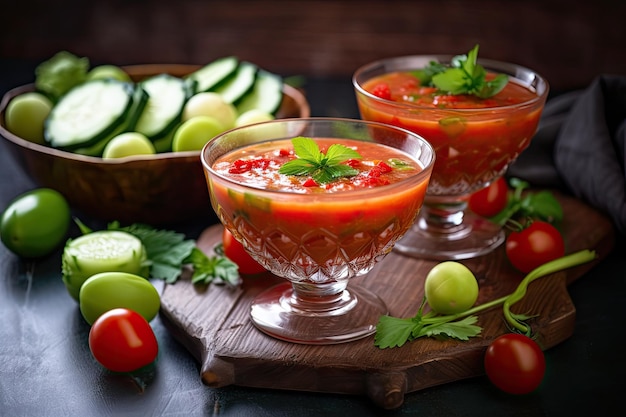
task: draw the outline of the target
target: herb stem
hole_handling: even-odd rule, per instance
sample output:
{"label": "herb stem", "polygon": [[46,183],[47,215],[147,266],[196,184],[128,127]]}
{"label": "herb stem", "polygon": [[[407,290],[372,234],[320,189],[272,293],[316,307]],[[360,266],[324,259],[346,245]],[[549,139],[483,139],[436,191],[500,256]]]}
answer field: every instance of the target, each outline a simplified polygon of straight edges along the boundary
{"label": "herb stem", "polygon": [[538,267],[526,275],[526,276],[520,283],[515,291],[506,297],[503,306],[503,312],[506,320],[509,325],[518,330],[524,334],[529,335],[531,330],[529,326],[514,317],[510,310],[513,305],[522,299],[525,295],[529,284],[538,278],[566,269],[591,261],[596,257],[595,251],[587,250],[582,250],[546,263]]}
{"label": "herb stem", "polygon": [[424,296],[416,316],[409,318],[396,318],[389,316],[382,316],[378,322],[375,340],[375,345],[381,348],[396,347],[402,346],[405,342],[414,340],[420,337],[427,337],[435,335],[445,335],[462,340],[466,340],[479,334],[482,328],[473,324],[477,321],[476,313],[490,309],[496,306],[503,305],[503,313],[506,321],[512,331],[518,331],[529,336],[532,328],[523,322],[530,316],[510,312],[511,307],[525,296],[528,286],[538,278],[594,260],[597,256],[594,250],[582,250],[546,263],[527,274],[512,293],[494,300],[473,307],[461,313],[440,315],[431,310],[424,314],[423,310],[428,301]]}
{"label": "herb stem", "polygon": [[507,295],[491,301],[478,305],[463,312],[454,314],[438,316],[430,313],[425,314],[422,319],[423,324],[439,324],[449,322],[481,312],[502,304],[505,318],[509,325],[526,334],[530,331],[529,326],[515,319],[514,315],[510,310],[511,306],[518,302],[525,296],[529,284],[539,278],[553,273],[585,263],[595,259],[596,255],[594,251],[587,250],[583,250],[578,252],[562,257],[544,264],[530,272],[520,283],[515,291]]}

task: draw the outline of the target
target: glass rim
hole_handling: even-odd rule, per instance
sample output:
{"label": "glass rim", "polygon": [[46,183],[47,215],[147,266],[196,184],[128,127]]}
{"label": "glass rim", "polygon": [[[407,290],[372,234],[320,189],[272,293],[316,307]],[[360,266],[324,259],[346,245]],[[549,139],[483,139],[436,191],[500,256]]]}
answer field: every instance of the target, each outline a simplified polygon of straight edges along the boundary
{"label": "glass rim", "polygon": [[[253,190],[271,195],[284,196],[296,196],[300,198],[329,199],[351,199],[362,194],[366,194],[372,197],[385,190],[389,190],[390,187],[400,187],[411,182],[420,181],[432,172],[436,158],[435,150],[431,143],[422,136],[407,129],[379,122],[357,119],[333,117],[309,117],[307,118],[294,118],[276,119],[237,127],[221,133],[205,144],[200,153],[200,157],[203,168],[213,176],[227,183],[240,188]],[[280,124],[287,124],[329,123],[337,122],[376,127],[398,133],[404,134],[406,138],[411,138],[430,154],[429,162],[424,164],[416,157],[399,148],[422,166],[422,170],[414,175],[393,183],[372,188],[359,188],[346,191],[327,193],[296,193],[286,190],[272,190],[241,183],[221,174],[214,170],[208,160],[207,155],[213,147],[218,146],[218,142],[232,134],[257,127]],[[299,135],[290,135],[279,138],[264,139],[252,143],[260,143],[292,138]],[[234,151],[242,146],[237,146],[227,152]],[[342,137],[344,139],[359,140],[361,139]]]}
{"label": "glass rim", "polygon": [[[412,103],[389,100],[379,97],[367,91],[362,87],[362,83],[376,76],[396,71],[406,71],[419,69],[419,66],[401,66],[403,64],[416,61],[424,61],[449,62],[457,55],[437,54],[415,54],[382,58],[365,64],[357,68],[352,75],[352,84],[357,93],[379,103],[409,110],[424,109],[433,109],[444,112],[473,113],[488,113],[505,109],[531,107],[547,99],[550,88],[548,80],[536,71],[522,65],[515,63],[485,58],[478,58],[477,63],[483,66],[488,71],[504,73],[518,82],[522,86],[530,89],[536,94],[533,98],[520,103],[479,108],[441,108],[416,104]],[[504,68],[512,71],[521,71],[534,77],[536,86],[512,74],[504,72]],[[365,72],[373,70],[379,67],[383,68],[393,63],[399,68],[386,69],[364,80],[358,80]],[[543,91],[539,91],[538,86],[543,86]]]}

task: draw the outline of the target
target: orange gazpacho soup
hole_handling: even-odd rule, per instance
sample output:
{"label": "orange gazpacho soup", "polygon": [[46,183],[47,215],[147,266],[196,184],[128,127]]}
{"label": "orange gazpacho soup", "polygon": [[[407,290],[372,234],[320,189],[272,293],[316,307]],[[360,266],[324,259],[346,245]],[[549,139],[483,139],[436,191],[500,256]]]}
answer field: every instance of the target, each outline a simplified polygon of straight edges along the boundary
{"label": "orange gazpacho soup", "polygon": [[[538,126],[542,108],[538,93],[511,79],[501,91],[489,98],[479,98],[469,94],[451,95],[442,93],[433,87],[421,86],[418,78],[408,70],[380,75],[363,83],[363,90],[385,100],[378,100],[358,94],[359,109],[364,120],[381,122],[408,129],[422,136],[431,143],[437,156],[430,183],[429,193],[445,195],[470,192],[503,173],[506,168],[529,144]],[[495,77],[495,73],[488,73],[487,79]]]}
{"label": "orange gazpacho soup", "polygon": [[355,149],[363,158],[344,161],[358,171],[357,175],[341,178],[326,184],[319,184],[304,176],[285,175],[277,172],[282,165],[295,158],[291,141],[287,139],[253,144],[228,153],[217,159],[211,168],[220,175],[209,180],[213,207],[223,223],[232,225],[243,240],[255,250],[262,250],[278,262],[286,262],[303,267],[316,264],[328,267],[334,263],[353,261],[365,265],[371,262],[371,258],[390,251],[396,240],[407,231],[414,221],[422,204],[428,183],[428,176],[424,176],[418,181],[409,181],[424,169],[418,161],[403,151],[378,143],[347,139],[314,138],[322,152],[335,142]]}

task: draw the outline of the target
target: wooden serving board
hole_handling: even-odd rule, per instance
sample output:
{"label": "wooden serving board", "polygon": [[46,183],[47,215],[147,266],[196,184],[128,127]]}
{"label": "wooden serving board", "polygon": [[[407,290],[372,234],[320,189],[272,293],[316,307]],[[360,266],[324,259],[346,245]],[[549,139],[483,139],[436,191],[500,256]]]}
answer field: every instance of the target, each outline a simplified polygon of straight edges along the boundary
{"label": "wooden serving board", "polygon": [[[310,345],[294,344],[275,339],[257,330],[249,319],[250,304],[255,295],[269,286],[285,281],[269,274],[244,279],[240,288],[215,285],[191,285],[188,275],[174,284],[165,286],[162,294],[161,318],[172,335],[183,344],[200,363],[202,382],[211,387],[221,387],[229,385],[359,395],[366,395],[382,408],[391,409],[401,406],[406,393],[449,382],[484,374],[483,357],[486,348],[493,339],[507,331],[501,308],[497,307],[481,313],[477,324],[483,328],[481,335],[468,341],[420,339],[406,344],[402,347],[382,350],[374,346],[374,336],[351,342],[333,345]],[[606,217],[579,201],[555,192],[563,207],[565,221],[563,225],[567,254],[584,249],[596,249],[598,257],[596,261],[541,278],[531,284],[524,299],[512,308],[513,312],[540,315],[531,322],[543,350],[549,349],[571,336],[574,331],[576,311],[566,287],[603,259],[613,248],[615,236],[612,224]],[[387,303],[391,315],[398,317],[414,316],[423,297],[423,282],[427,272],[438,262],[414,259],[392,252],[366,276],[353,279],[349,285],[362,285],[374,291]],[[488,255],[463,262],[473,271],[479,281],[480,291],[478,304],[510,294],[524,276],[510,267],[502,246]],[[209,254],[221,239],[221,224],[209,228],[198,238],[198,245]]]}

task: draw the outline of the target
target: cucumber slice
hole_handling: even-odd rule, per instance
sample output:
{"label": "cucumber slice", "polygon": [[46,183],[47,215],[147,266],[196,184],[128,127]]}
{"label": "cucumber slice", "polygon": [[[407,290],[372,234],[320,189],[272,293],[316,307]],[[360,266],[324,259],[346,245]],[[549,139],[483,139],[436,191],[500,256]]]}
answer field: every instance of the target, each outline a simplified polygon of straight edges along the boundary
{"label": "cucumber slice", "polygon": [[283,82],[281,77],[275,74],[259,69],[255,81],[253,88],[246,94],[236,106],[239,115],[253,109],[259,109],[271,114],[275,115],[281,105],[283,93],[282,90]]}
{"label": "cucumber slice", "polygon": [[64,248],[62,256],[62,279],[70,294],[77,300],[82,284],[92,275],[102,272],[124,272],[136,274],[148,278],[149,266],[147,262],[147,254],[144,246],[140,239],[127,232],[111,230],[103,230],[82,235],[72,240],[68,240]]}
{"label": "cucumber slice", "polygon": [[138,85],[136,85],[133,95],[133,101],[131,106],[127,113],[126,120],[96,143],[89,145],[89,146],[72,149],[72,152],[90,156],[101,156],[106,146],[112,138],[122,133],[130,131],[134,131],[136,124],[148,101],[148,93]]}
{"label": "cucumber slice", "polygon": [[161,74],[149,78],[141,82],[140,86],[148,93],[149,97],[148,101],[137,122],[134,130],[143,134],[153,141],[161,137],[165,136],[179,124],[184,106],[190,95],[188,88],[189,84],[182,79],[168,74]]}
{"label": "cucumber slice", "polygon": [[234,76],[230,78],[212,91],[219,93],[227,103],[235,104],[253,88],[255,81],[258,67],[252,63],[246,62],[241,62]]}
{"label": "cucumber slice", "polygon": [[96,79],[79,85],[71,90],[61,98],[51,111],[45,123],[44,138],[53,147],[71,151],[80,148],[89,147],[103,140],[122,126],[133,104],[133,85],[128,83],[110,79]]}
{"label": "cucumber slice", "polygon": [[149,98],[149,94],[141,85],[137,84],[135,87],[135,91],[133,97],[133,104],[129,111],[126,122],[126,131],[134,131],[141,115],[143,112],[148,102]]}
{"label": "cucumber slice", "polygon": [[239,65],[239,60],[233,56],[230,56],[218,59],[206,65],[185,77],[187,78],[196,81],[196,86],[195,93],[209,91],[217,87],[226,80],[234,75]]}

